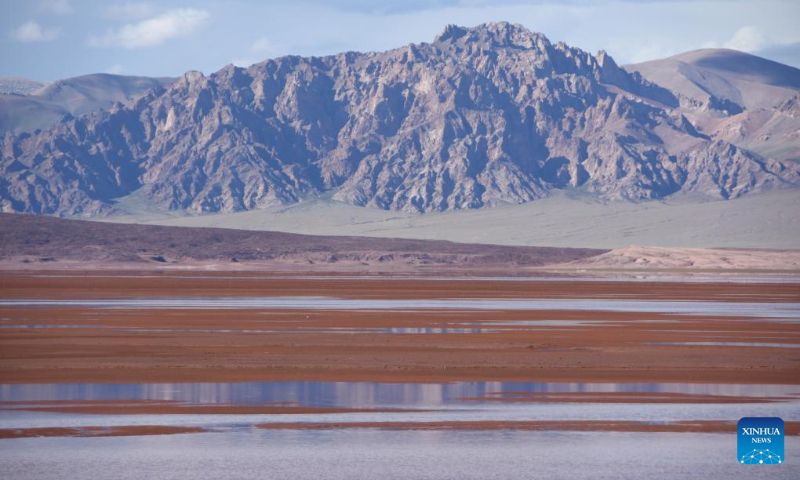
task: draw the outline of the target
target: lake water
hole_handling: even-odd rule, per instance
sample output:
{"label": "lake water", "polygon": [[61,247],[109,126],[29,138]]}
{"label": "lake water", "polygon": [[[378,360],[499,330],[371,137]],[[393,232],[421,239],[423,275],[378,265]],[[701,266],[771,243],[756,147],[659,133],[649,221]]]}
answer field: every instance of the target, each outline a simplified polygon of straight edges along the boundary
{"label": "lake water", "polygon": [[737,462],[735,439],[723,434],[711,434],[588,432],[511,432],[342,430],[338,431],[272,431],[244,428],[238,430],[216,433],[143,437],[91,438],[43,438],[0,441],[0,466],[3,478],[61,480],[66,478],[119,479],[295,479],[475,479],[725,479],[796,479],[800,477],[800,468],[795,460],[800,452],[800,437],[786,438],[786,463],[775,466],[742,466]]}
{"label": "lake water", "polygon": [[[173,415],[90,415],[23,411],[19,405],[7,405],[0,412],[0,428],[19,428],[132,425],[188,425],[229,429],[259,423],[282,422],[380,422],[606,420],[658,422],[697,420],[735,421],[744,416],[778,416],[787,421],[800,421],[800,387],[788,385],[758,385],[667,383],[551,383],[529,382],[457,382],[444,384],[292,381],[288,382],[145,384],[40,384],[0,385],[0,402],[71,400],[166,400],[205,405],[222,404],[258,405],[291,402],[303,406],[322,407],[411,409],[406,412],[370,412],[315,414],[216,415],[208,414]],[[781,401],[762,403],[632,403],[504,402],[474,400],[508,392],[527,393],[677,393],[691,395],[718,395],[730,397],[756,397]]]}
{"label": "lake water", "polygon": [[[653,422],[708,420],[735,422],[744,416],[778,416],[787,421],[800,421],[800,386],[786,385],[671,383],[550,383],[530,382],[381,383],[363,382],[252,382],[248,383],[36,384],[0,385],[0,402],[29,402],[99,400],[159,400],[201,405],[290,403],[302,406],[356,408],[402,408],[410,411],[307,414],[211,415],[207,414],[107,415],[23,411],[22,404],[0,406],[0,429],[132,425],[198,426],[215,430],[209,433],[159,436],[93,438],[37,438],[0,440],[0,479],[112,478],[116,479],[235,478],[395,479],[402,478],[504,479],[509,478],[577,479],[584,478],[720,478],[777,479],[800,478],[800,437],[786,438],[786,462],[780,466],[754,467],[737,463],[735,434],[520,431],[415,431],[360,429],[312,431],[261,430],[253,426],[262,423],[313,422],[550,421],[607,420]],[[459,310],[565,310],[660,313],[746,317],[793,323],[800,321],[800,305],[792,303],[748,303],[590,299],[500,299],[362,300],[315,297],[169,298],[83,300],[1,300],[0,307],[18,308],[85,307],[96,309],[293,309],[402,311]],[[501,402],[485,400],[507,392],[529,393],[640,393],[743,397],[739,403],[636,403]],[[316,329],[317,333],[377,333],[416,334],[481,333],[500,327],[577,327],[602,323],[594,320],[545,320],[491,321],[454,323],[441,328]],[[692,342],[701,348],[723,345],[746,347],[790,346],[791,337],[767,342],[760,336],[757,342]],[[160,332],[227,333],[224,329],[155,329]],[[91,325],[30,325],[24,328],[98,328]],[[23,328],[19,319],[1,319],[0,328]],[[775,400],[762,403],[747,403],[746,397]],[[273,333],[278,330],[256,329],[245,333]]]}
{"label": "lake water", "polygon": [[152,298],[73,300],[42,300],[34,299],[0,300],[0,306],[13,307],[76,307],[130,309],[258,309],[379,310],[412,311],[421,310],[548,310],[631,312],[651,312],[681,314],[766,317],[800,319],[800,303],[740,303],[736,302],[593,299],[418,299],[411,300],[395,299],[351,299],[320,297],[226,297],[202,298]]}
{"label": "lake water", "polygon": [[0,478],[18,479],[109,478],[120,479],[273,479],[296,478],[331,479],[492,479],[521,478],[563,479],[672,478],[699,479],[716,478],[799,479],[800,437],[786,438],[786,462],[779,466],[762,467],[742,466],[737,461],[734,434],[525,431],[417,431],[358,429],[311,431],[258,430],[253,424],[276,422],[311,422],[473,420],[633,420],[657,422],[692,419],[738,420],[741,416],[780,416],[787,421],[800,421],[798,402],[747,404],[592,404],[475,402],[462,399],[506,392],[629,392],[676,393],[707,395],[777,397],[798,396],[798,386],[666,383],[593,383],[465,382],[442,384],[390,384],[363,382],[254,382],[250,383],[1,385],[1,401],[92,400],[140,399],[185,401],[195,404],[261,404],[271,402],[297,402],[301,405],[351,407],[397,407],[437,410],[429,412],[363,413],[311,415],[90,415],[0,410],[0,428],[24,428],[65,426],[161,425],[202,426],[216,430],[209,433],[156,436],[91,438],[36,438],[0,440]]}

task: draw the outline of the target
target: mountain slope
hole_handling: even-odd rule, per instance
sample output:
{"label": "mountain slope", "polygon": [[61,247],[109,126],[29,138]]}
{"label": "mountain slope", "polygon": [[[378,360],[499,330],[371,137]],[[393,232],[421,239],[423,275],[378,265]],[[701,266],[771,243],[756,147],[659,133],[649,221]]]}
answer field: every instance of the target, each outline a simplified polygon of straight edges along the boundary
{"label": "mountain slope", "polygon": [[782,103],[800,91],[800,69],[785,65],[753,55],[733,50],[719,49],[704,49],[688,52],[664,59],[623,66],[627,71],[640,73],[643,77],[676,93],[686,99],[710,109],[721,110],[734,114],[746,109],[772,108]]}
{"label": "mountain slope", "polygon": [[0,77],[0,94],[13,94],[24,95],[32,92],[45,86],[46,84],[37,80],[23,78],[3,76],[4,77]]}
{"label": "mountain slope", "polygon": [[124,102],[152,88],[167,86],[175,80],[170,78],[156,78],[114,75],[108,74],[93,74],[61,80],[46,85],[40,84],[39,88],[19,94],[8,94],[0,95],[0,131],[29,132],[51,126],[67,115],[79,116],[98,109],[109,108],[114,102]]}
{"label": "mountain slope", "polygon": [[800,248],[800,189],[777,191],[730,200],[695,202],[690,198],[651,202],[603,201],[571,191],[554,193],[551,197],[528,203],[485,209],[439,212],[422,215],[363,208],[336,202],[317,200],[253,211],[192,216],[176,212],[140,212],[136,215],[116,216],[106,219],[115,222],[275,231],[324,235],[351,235],[377,237],[433,239],[472,243],[606,248],[617,249],[633,245],[676,247]]}
{"label": "mountain slope", "polygon": [[749,110],[713,123],[711,128],[706,128],[712,136],[735,144],[757,153],[763,156],[800,162],[800,92],[772,109]]}
{"label": "mountain slope", "polygon": [[791,161],[800,160],[800,117],[798,113],[798,99],[800,95],[800,70],[746,53],[721,49],[708,49],[689,52],[665,59],[624,67],[628,71],[640,73],[646,78],[675,92],[681,102],[681,110],[697,129],[715,139],[729,142],[765,157]]}
{"label": "mountain slope", "polygon": [[0,204],[5,211],[91,216],[113,213],[115,200],[133,194],[156,208],[186,210],[193,213],[242,211],[292,203],[306,196],[332,192],[334,199],[355,205],[410,212],[446,211],[526,202],[549,196],[554,190],[573,186],[611,199],[649,200],[679,193],[697,193],[718,199],[798,185],[798,166],[762,157],[725,141],[700,134],[678,109],[678,100],[672,93],[618,67],[604,51],[594,56],[515,25],[500,23],[468,28],[450,26],[430,44],[413,45],[381,53],[346,53],[320,58],[282,57],[243,69],[229,66],[207,77],[192,71],[165,89],[156,88],[124,105],[63,121],[36,135],[5,136],[0,167]]}

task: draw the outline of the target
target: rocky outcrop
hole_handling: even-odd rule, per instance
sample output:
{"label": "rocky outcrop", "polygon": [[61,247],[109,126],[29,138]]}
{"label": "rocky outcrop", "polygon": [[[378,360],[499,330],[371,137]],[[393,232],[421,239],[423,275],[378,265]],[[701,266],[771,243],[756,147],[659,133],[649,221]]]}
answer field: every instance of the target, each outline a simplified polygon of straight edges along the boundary
{"label": "rocky outcrop", "polygon": [[515,25],[500,23],[468,28],[449,26],[430,44],[413,45],[382,53],[347,53],[321,58],[281,57],[243,69],[229,66],[209,76],[191,71],[166,89],[157,87],[141,97],[83,117],[67,119],[38,134],[5,135],[0,163],[0,205],[4,211],[91,216],[112,212],[115,200],[133,193],[158,208],[181,209],[194,213],[239,211],[295,202],[306,196],[331,191],[338,201],[383,209],[422,212],[475,208],[536,200],[558,188],[577,187],[611,198],[639,200],[697,191],[716,197],[730,198],[762,190],[798,184],[797,165],[773,161],[698,133],[677,109],[678,99],[666,90],[622,69],[604,52],[594,56]]}

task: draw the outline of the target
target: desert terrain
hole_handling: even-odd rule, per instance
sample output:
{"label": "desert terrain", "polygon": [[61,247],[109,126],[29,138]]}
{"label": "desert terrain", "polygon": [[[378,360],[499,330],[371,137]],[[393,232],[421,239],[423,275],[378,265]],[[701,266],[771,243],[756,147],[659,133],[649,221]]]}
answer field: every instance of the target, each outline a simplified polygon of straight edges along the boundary
{"label": "desert terrain", "polygon": [[796,207],[800,200],[798,191],[789,190],[729,200],[700,199],[694,203],[690,198],[643,202],[610,201],[580,192],[564,193],[555,192],[551,197],[518,205],[506,205],[488,209],[435,213],[422,215],[358,207],[328,200],[310,200],[302,203],[244,212],[200,215],[158,211],[131,199],[122,200],[117,207],[127,213],[98,220],[113,222],[276,231],[305,234],[443,240],[456,242],[522,246],[558,246],[580,248],[620,249],[634,244],[672,248],[706,248],[710,247],[796,249],[800,247],[800,212]]}

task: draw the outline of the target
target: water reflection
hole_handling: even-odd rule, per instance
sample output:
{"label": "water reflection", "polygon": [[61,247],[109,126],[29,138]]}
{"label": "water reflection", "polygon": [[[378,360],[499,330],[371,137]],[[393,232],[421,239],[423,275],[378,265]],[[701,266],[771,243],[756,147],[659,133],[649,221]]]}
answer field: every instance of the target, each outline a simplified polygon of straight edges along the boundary
{"label": "water reflection", "polygon": [[373,299],[350,299],[319,297],[259,297],[255,298],[237,297],[215,298],[159,298],[83,300],[49,300],[27,299],[0,300],[0,306],[11,307],[74,307],[130,309],[291,309],[346,310],[391,310],[404,311],[445,309],[450,310],[560,310],[583,311],[645,312],[681,314],[760,317],[800,320],[800,303],[749,303],[697,301],[630,300],[618,299],[437,299],[433,300]]}
{"label": "water reflection", "polygon": [[0,401],[97,400],[139,399],[144,400],[174,400],[200,404],[260,404],[274,402],[298,402],[304,405],[348,407],[397,406],[422,407],[461,403],[461,399],[487,396],[503,392],[582,392],[591,393],[616,392],[677,393],[703,395],[778,397],[794,395],[800,392],[797,386],[783,385],[696,384],[690,383],[551,383],[529,382],[462,382],[443,384],[293,381],[288,382],[141,384],[32,384],[0,385]]}

